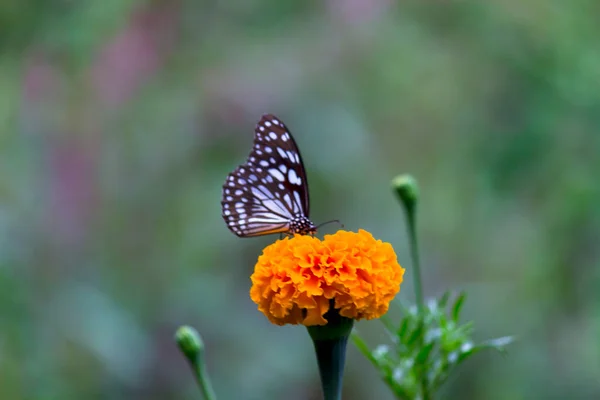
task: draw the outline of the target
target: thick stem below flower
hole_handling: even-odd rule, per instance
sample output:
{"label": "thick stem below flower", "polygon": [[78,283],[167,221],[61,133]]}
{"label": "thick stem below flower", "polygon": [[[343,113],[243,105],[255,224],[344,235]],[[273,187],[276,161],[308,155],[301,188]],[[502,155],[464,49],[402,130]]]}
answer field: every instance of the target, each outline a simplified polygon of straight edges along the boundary
{"label": "thick stem below flower", "polygon": [[313,341],[317,359],[321,380],[324,397],[325,400],[341,400],[342,387],[346,350],[348,339],[351,332],[354,320],[340,316],[337,310],[333,309],[333,303],[331,308],[324,316],[328,321],[327,325],[321,326],[311,326],[307,327],[309,333]]}
{"label": "thick stem below flower", "polygon": [[341,400],[342,386],[345,361],[345,357],[348,337],[347,336],[334,340],[313,341],[316,353],[322,385],[324,397],[325,400]]}

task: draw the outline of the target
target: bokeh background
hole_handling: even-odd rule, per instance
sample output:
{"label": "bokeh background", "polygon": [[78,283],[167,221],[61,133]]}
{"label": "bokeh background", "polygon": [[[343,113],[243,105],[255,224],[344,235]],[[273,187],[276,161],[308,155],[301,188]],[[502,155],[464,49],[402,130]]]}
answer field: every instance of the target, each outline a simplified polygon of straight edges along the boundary
{"label": "bokeh background", "polygon": [[[403,214],[389,188],[390,178],[408,171],[418,178],[422,194],[419,219],[426,295],[435,297],[448,288],[468,290],[465,319],[475,319],[477,340],[513,334],[519,338],[507,356],[483,352],[461,367],[443,389],[447,399],[600,399],[600,184],[600,46],[599,3],[594,1],[452,1],[334,0],[305,2],[259,1],[4,0],[0,6],[0,399],[199,399],[192,375],[171,339],[176,328],[185,322],[198,328],[206,339],[210,374],[220,399],[320,399],[319,379],[310,339],[303,328],[271,326],[248,297],[249,277],[261,249],[277,237],[238,239],[226,227],[220,216],[221,186],[227,174],[244,160],[250,149],[254,125],[263,112],[273,112],[289,125],[303,153],[311,188],[313,221],[341,219],[349,230],[364,228],[395,246],[401,264],[408,268],[399,298],[410,303],[413,297]],[[349,348],[344,399],[392,399],[373,369],[353,346]],[[372,346],[388,341],[378,321],[356,324]]]}

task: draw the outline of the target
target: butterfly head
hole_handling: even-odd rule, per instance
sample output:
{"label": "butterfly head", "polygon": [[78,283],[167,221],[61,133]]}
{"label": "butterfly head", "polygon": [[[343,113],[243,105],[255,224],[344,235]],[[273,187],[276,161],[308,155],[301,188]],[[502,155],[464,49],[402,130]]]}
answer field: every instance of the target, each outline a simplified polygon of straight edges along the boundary
{"label": "butterfly head", "polygon": [[311,235],[316,234],[317,228],[306,216],[301,215],[291,218],[289,224],[289,232],[292,234],[299,234],[304,235],[311,234]]}

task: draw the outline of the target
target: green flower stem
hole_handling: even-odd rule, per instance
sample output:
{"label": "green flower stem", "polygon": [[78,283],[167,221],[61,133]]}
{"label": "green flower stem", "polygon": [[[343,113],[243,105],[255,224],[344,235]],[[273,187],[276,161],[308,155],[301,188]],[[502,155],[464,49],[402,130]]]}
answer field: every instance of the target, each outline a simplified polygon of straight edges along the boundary
{"label": "green flower stem", "polygon": [[324,400],[341,400],[343,376],[344,371],[345,357],[348,337],[345,337],[335,340],[314,341],[314,345],[323,389]]}
{"label": "green flower stem", "polygon": [[336,310],[331,309],[325,316],[328,321],[327,325],[321,326],[313,326],[307,327],[309,333],[313,341],[319,369],[323,392],[324,400],[341,400],[343,377],[346,351],[348,340],[353,324],[353,320],[340,316]]}
{"label": "green flower stem", "polygon": [[[418,246],[418,237],[416,231],[416,211],[418,202],[419,194],[417,183],[415,179],[409,175],[400,175],[392,180],[392,186],[400,199],[404,207],[406,215],[411,257],[413,264],[413,282],[420,323],[425,324],[425,311],[421,277],[420,262]],[[420,376],[422,400],[427,400],[430,398],[428,388],[427,371],[422,370]],[[422,333],[419,338],[420,346],[422,349],[424,345],[424,338]]]}
{"label": "green flower stem", "polygon": [[416,214],[415,210],[407,210],[408,231],[410,246],[411,258],[413,262],[413,282],[417,306],[418,306],[419,313],[422,317],[424,314],[424,303],[420,267],[420,262],[418,246],[418,241],[416,233]]}
{"label": "green flower stem", "polygon": [[204,357],[204,344],[199,334],[194,328],[187,326],[182,326],[176,331],[175,339],[180,349],[190,364],[192,371],[201,390],[205,400],[216,400],[216,396],[207,373]]}
{"label": "green flower stem", "polygon": [[192,365],[196,379],[204,397],[207,400],[215,400],[216,396],[207,373],[206,367],[204,362],[200,362],[193,366]]}
{"label": "green flower stem", "polygon": [[[425,312],[420,267],[420,262],[418,246],[418,241],[416,233],[416,204],[415,207],[406,208],[411,257],[413,262],[413,282],[416,300],[421,323],[422,325],[424,322]],[[429,400],[427,372],[423,370],[421,373],[421,392],[423,400]],[[421,333],[420,342],[421,349],[423,347],[424,337]]]}
{"label": "green flower stem", "polygon": [[418,241],[416,231],[416,210],[418,202],[419,193],[416,180],[411,175],[401,175],[393,179],[392,186],[399,198],[404,208],[406,214],[411,256],[413,264],[413,282],[417,305],[420,315],[424,316],[424,303],[421,278],[420,263],[418,247]]}

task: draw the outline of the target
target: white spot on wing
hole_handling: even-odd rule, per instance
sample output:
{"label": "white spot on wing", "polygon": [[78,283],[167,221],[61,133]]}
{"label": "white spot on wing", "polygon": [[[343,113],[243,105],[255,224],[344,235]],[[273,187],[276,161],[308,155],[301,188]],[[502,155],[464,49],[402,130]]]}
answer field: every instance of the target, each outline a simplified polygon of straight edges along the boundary
{"label": "white spot on wing", "polygon": [[269,173],[275,178],[280,181],[283,182],[285,179],[284,175],[278,170],[276,169],[269,169]]}
{"label": "white spot on wing", "polygon": [[293,168],[288,171],[288,178],[291,184],[300,185],[301,183],[301,179],[299,178]]}
{"label": "white spot on wing", "polygon": [[280,201],[270,200],[266,201],[263,201],[264,206],[278,213],[286,217],[286,219],[282,219],[284,218],[279,217],[281,222],[282,221],[287,221],[285,220],[287,219],[291,219],[292,215]]}
{"label": "white spot on wing", "polygon": [[252,187],[251,190],[255,197],[259,199],[260,204],[269,210],[273,213],[280,214],[287,217],[291,217],[290,213],[286,209],[284,205],[280,202],[271,199],[266,193],[269,193],[267,188],[263,186],[256,187]]}
{"label": "white spot on wing", "polygon": [[[298,204],[299,208],[302,209],[304,205],[304,204],[301,200],[300,195],[298,191],[293,191],[294,196],[297,204]],[[306,212],[306,210],[304,210],[302,211]]]}
{"label": "white spot on wing", "polygon": [[289,194],[290,193],[286,193],[283,197],[287,204],[290,210],[294,210],[294,206],[293,206],[291,198]]}

